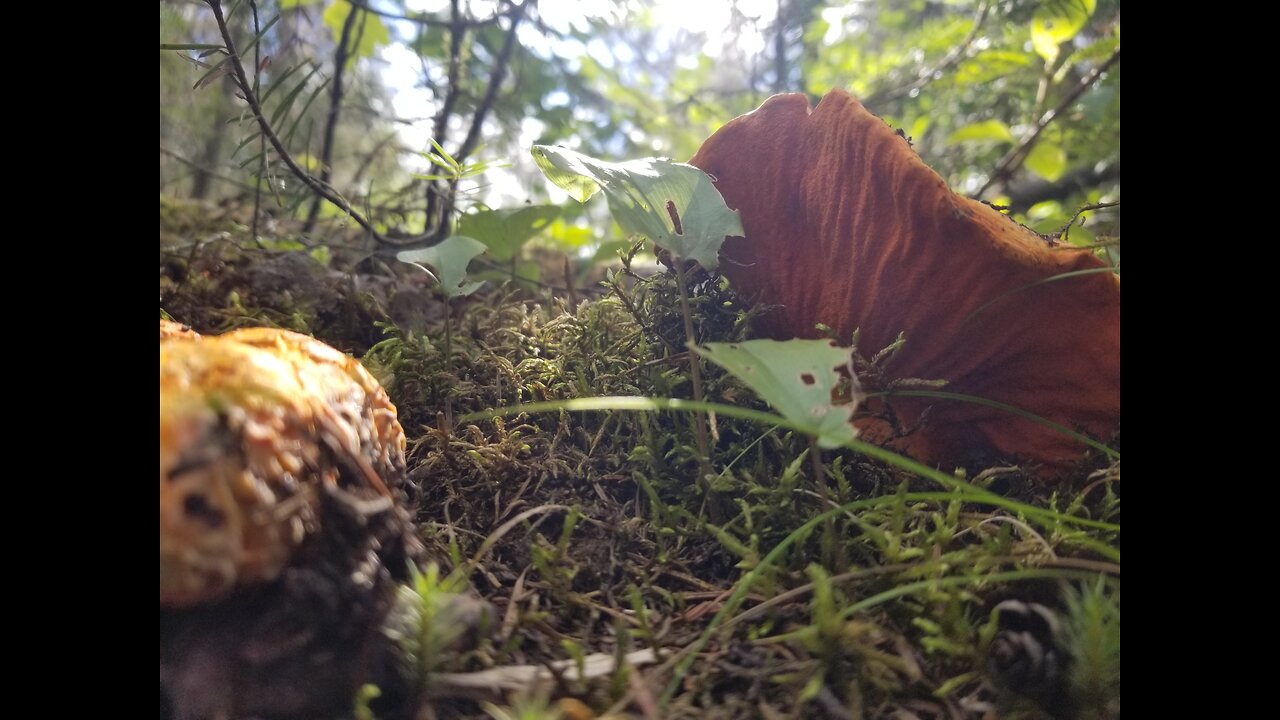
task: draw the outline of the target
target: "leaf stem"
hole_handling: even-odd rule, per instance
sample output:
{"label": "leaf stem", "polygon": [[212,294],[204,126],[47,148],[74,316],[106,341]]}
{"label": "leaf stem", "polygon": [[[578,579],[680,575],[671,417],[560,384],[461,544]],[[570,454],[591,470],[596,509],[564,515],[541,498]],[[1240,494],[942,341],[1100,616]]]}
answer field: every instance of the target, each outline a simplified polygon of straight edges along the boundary
{"label": "leaf stem", "polygon": [[[695,432],[699,455],[699,485],[708,490],[708,478],[713,474],[709,459],[708,435],[706,415],[702,411],[695,414]],[[696,346],[691,310],[689,304],[685,262],[676,262],[676,272],[687,346],[691,349]],[[704,398],[699,354],[690,351],[690,372],[693,388],[694,401],[702,402]]]}

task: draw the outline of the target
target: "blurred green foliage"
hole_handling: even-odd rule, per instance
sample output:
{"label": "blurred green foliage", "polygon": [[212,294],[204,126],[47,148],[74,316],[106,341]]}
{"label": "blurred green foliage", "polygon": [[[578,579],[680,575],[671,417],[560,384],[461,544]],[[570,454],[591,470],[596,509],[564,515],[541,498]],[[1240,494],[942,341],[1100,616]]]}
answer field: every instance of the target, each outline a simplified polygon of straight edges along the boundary
{"label": "blurred green foliage", "polygon": [[[610,160],[662,155],[683,162],[719,126],[780,91],[803,91],[815,102],[831,88],[846,88],[912,141],[916,151],[957,190],[1008,207],[1015,217],[1043,233],[1059,233],[1074,220],[1068,242],[1102,245],[1118,263],[1119,208],[1101,208],[1076,216],[1082,206],[1119,201],[1120,72],[1119,53],[1120,8],[1117,0],[866,0],[859,2],[729,0],[694,4],[665,0],[529,1],[444,0],[410,5],[402,0],[237,3],[228,20],[242,47],[279,15],[254,49],[257,87],[276,130],[301,166],[318,172],[338,44],[345,20],[355,11],[332,157],[332,187],[376,221],[379,230],[413,234],[456,223],[458,215],[531,203],[560,202],[526,154],[532,144],[557,144]],[[287,216],[305,210],[306,188],[275,163],[228,79],[216,74],[197,90],[192,87],[221,56],[195,50],[161,51],[161,193],[214,199],[265,193],[264,212]],[[624,239],[598,209],[567,208],[561,218],[541,228],[540,239],[588,261],[601,244]],[[200,4],[161,3],[161,44],[220,44],[209,10]],[[483,175],[444,182],[422,158],[433,140],[460,162],[493,164]],[[340,225],[343,213],[327,209],[325,215]],[[443,216],[432,193],[447,199]]]}

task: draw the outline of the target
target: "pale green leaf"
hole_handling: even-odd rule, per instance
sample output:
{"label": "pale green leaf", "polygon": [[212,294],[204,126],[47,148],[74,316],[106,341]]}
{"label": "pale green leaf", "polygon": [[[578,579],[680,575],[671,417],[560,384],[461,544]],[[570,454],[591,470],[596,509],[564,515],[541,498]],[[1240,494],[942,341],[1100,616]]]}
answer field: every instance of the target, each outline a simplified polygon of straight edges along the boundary
{"label": "pale green leaf", "polygon": [[444,291],[449,298],[470,295],[481,286],[483,282],[467,282],[467,267],[473,258],[485,252],[486,246],[476,239],[459,235],[455,235],[434,246],[421,249],[403,251],[397,254],[397,259],[421,267],[425,264],[434,268],[436,272],[427,272],[438,279]]}
{"label": "pale green leaf", "polygon": [[596,232],[588,226],[570,224],[563,219],[558,219],[549,226],[549,234],[552,240],[559,245],[570,248],[576,248],[584,246],[596,239]]}
{"label": "pale green leaf", "polygon": [[1036,11],[1031,22],[1031,35],[1033,46],[1038,54],[1048,63],[1052,63],[1057,59],[1060,44],[1073,38],[1083,28],[1094,11],[1097,0],[1054,0],[1043,3]]}
{"label": "pale green leaf", "polygon": [[546,228],[560,214],[560,208],[552,205],[539,205],[500,210],[481,211],[461,217],[458,226],[459,234],[477,239],[488,247],[490,256],[498,262],[508,261],[516,255],[523,244]]}
{"label": "pale green leaf", "polygon": [[1035,145],[1027,157],[1025,164],[1028,169],[1047,180],[1051,182],[1058,180],[1065,172],[1067,161],[1066,152],[1057,144],[1046,142],[1042,142]]}
{"label": "pale green leaf", "polygon": [[853,439],[857,432],[849,422],[857,403],[832,404],[832,392],[841,378],[836,369],[851,365],[852,349],[836,347],[828,340],[800,340],[778,341],[765,339],[734,343],[708,343],[703,347],[693,347],[700,355],[725,369],[743,381],[786,418],[818,437],[819,446],[825,448],[837,447]]}
{"label": "pale green leaf", "polygon": [[532,153],[539,167],[549,179],[583,203],[597,191],[603,189],[612,215],[624,232],[643,235],[678,258],[692,259],[710,271],[718,266],[718,251],[726,236],[740,236],[744,234],[738,212],[728,208],[708,175],[693,166],[658,158],[649,158],[621,163],[608,163],[561,147],[533,146]]}
{"label": "pale green leaf", "polygon": [[1003,122],[996,120],[987,120],[967,125],[953,132],[948,139],[949,143],[994,141],[999,142],[1013,142],[1015,138],[1009,128]]}

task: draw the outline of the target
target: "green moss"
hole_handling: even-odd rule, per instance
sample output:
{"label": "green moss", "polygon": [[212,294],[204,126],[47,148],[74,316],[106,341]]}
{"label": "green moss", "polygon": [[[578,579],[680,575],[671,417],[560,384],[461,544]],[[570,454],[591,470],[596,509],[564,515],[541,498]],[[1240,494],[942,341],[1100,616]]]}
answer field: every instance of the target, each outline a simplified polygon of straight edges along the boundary
{"label": "green moss", "polygon": [[[904,709],[979,718],[987,707],[1030,707],[1033,713],[1105,713],[1118,705],[1118,676],[1099,664],[1118,657],[1118,613],[1083,596],[1064,602],[1060,580],[1106,576],[1107,594],[1118,588],[1119,565],[1089,550],[1101,544],[1119,552],[1119,465],[1098,460],[1053,486],[1018,468],[972,469],[972,481],[1035,506],[1114,524],[1098,530],[1047,517],[1022,517],[847,450],[823,451],[819,457],[828,499],[817,488],[808,437],[734,418],[716,417],[710,455],[715,480],[700,484],[691,413],[674,412],[550,412],[461,424],[449,421],[473,412],[537,401],[613,395],[689,398],[692,392],[675,279],[667,272],[642,278],[625,268],[608,273],[603,292],[572,306],[564,297],[489,287],[451,308],[427,292],[410,295],[413,322],[393,323],[389,293],[339,293],[336,312],[236,285],[248,264],[225,248],[207,247],[166,309],[201,330],[251,322],[294,324],[341,348],[355,349],[389,390],[410,441],[410,475],[422,492],[418,518],[426,544],[446,570],[461,567],[474,589],[500,609],[501,629],[476,652],[457,655],[445,669],[458,671],[565,660],[571,652],[614,654],[654,646],[666,655],[708,641],[674,689],[663,717],[757,717],[764,708],[803,717],[842,710],[877,718]],[[984,678],[983,640],[992,606],[1007,597],[1041,601],[1081,619],[1071,650],[1081,658],[1066,682],[1082,699],[1065,710],[1000,696]],[[717,277],[705,277],[694,286],[693,310],[698,342],[744,340],[759,309],[745,307]],[[600,712],[622,698],[631,685],[617,671],[588,683],[566,681],[554,693],[574,695]],[[764,409],[747,388],[713,366],[703,365],[707,400]],[[486,717],[477,704],[439,703],[440,717]],[[711,623],[748,572],[753,583],[738,607]],[[853,503],[858,507],[796,534],[823,511]],[[644,674],[649,688],[661,689],[673,678],[669,669]],[[874,385],[875,364],[857,365]],[[166,255],[162,247],[162,300],[166,292]],[[359,277],[362,288],[390,281]],[[452,323],[446,362],[445,323]]]}

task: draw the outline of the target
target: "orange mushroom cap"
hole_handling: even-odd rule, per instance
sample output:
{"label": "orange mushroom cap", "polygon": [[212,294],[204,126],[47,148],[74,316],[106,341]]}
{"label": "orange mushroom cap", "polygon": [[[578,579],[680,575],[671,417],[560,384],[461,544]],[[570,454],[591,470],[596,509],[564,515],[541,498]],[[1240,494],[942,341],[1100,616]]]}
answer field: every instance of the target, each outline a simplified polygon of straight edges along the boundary
{"label": "orange mushroom cap", "polygon": [[[817,337],[816,323],[828,325],[844,339],[860,328],[860,347],[869,354],[890,345],[901,331],[906,340],[888,369],[894,376],[947,380],[947,391],[993,399],[1104,440],[1118,426],[1120,412],[1120,292],[1118,275],[1099,272],[1045,282],[1061,274],[1107,266],[1087,250],[1050,247],[1044,239],[988,206],[953,193],[896,132],[843,91],[832,90],[812,111],[804,94],[777,95],[714,133],[689,162],[712,175],[728,206],[740,210],[746,237],[728,238],[721,251],[721,270],[740,294],[777,306],[757,326],[767,337]],[[903,426],[917,425],[926,407],[933,406],[920,430],[897,440],[884,424],[865,420],[864,433],[932,463],[959,463],[994,455],[1061,467],[1079,457],[1084,447],[1067,435],[1002,410],[956,401],[897,397],[891,404]]]}

